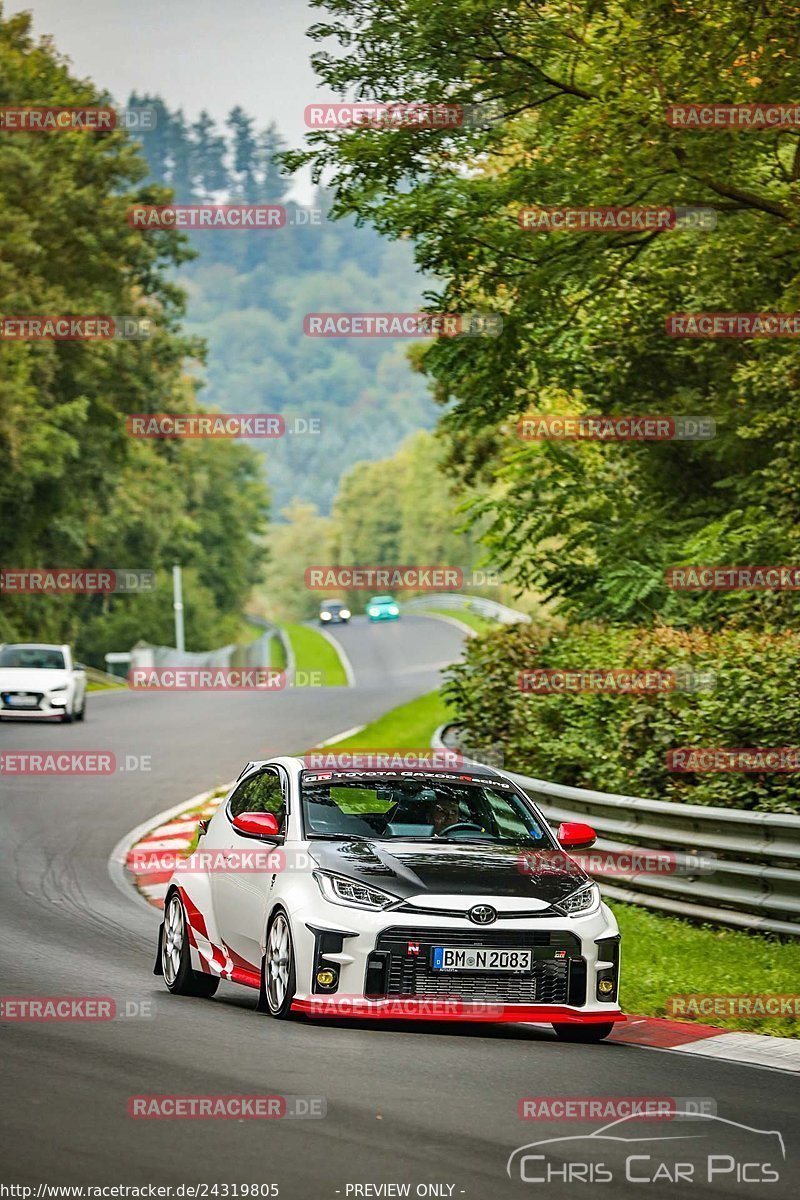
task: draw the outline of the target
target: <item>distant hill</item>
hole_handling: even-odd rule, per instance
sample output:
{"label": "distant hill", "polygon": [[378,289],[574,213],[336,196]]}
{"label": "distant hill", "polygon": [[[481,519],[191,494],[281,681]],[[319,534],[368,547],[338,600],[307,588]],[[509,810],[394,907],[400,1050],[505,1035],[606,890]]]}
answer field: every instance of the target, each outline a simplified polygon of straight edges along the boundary
{"label": "distant hill", "polygon": [[[274,126],[259,132],[244,111],[235,108],[220,131],[205,113],[191,126],[158,97],[133,95],[130,107],[153,106],[157,111],[157,128],[138,136],[154,180],[174,188],[176,202],[220,201],[285,204],[288,211],[288,227],[276,230],[198,232],[189,236],[200,257],[180,268],[177,278],[189,297],[186,331],[206,338],[209,351],[202,402],[229,412],[277,412],[321,419],[322,433],[251,444],[264,451],[275,516],[294,498],[314,502],[322,513],[328,513],[342,473],[359,460],[376,460],[391,455],[410,433],[435,424],[435,406],[421,376],[411,371],[404,355],[409,342],[393,340],[312,338],[303,333],[303,316],[310,311],[414,311],[419,307],[423,283],[415,271],[410,247],[382,239],[372,230],[343,220],[292,228],[299,206],[285,198],[291,184],[274,159],[284,146]],[[327,213],[331,200],[320,188],[311,206]]]}

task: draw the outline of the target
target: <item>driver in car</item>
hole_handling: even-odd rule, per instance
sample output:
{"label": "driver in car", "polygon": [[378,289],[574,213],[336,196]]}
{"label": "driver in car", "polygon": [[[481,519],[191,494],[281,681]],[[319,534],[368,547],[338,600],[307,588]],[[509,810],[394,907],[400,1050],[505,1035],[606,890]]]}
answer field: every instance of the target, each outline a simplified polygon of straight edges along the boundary
{"label": "driver in car", "polygon": [[434,827],[434,832],[437,837],[450,826],[459,822],[460,818],[459,803],[455,798],[445,797],[436,797],[431,806],[430,813],[431,821]]}

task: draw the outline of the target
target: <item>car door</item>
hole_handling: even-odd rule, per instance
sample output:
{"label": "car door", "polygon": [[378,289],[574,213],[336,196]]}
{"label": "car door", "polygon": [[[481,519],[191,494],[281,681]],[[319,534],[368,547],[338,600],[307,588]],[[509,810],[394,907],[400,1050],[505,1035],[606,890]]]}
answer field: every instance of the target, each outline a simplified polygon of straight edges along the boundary
{"label": "car door", "polygon": [[[214,869],[209,876],[214,909],[220,934],[230,950],[256,969],[260,968],[260,944],[264,933],[267,901],[274,882],[274,872],[260,869],[252,870],[248,862],[256,854],[261,861],[282,842],[286,826],[286,785],[276,767],[259,769],[240,782],[227,803],[219,841],[214,848],[218,853],[215,857],[224,859],[230,869]],[[278,821],[280,834],[273,842],[240,834],[232,824],[232,818],[244,812],[272,812]]]}

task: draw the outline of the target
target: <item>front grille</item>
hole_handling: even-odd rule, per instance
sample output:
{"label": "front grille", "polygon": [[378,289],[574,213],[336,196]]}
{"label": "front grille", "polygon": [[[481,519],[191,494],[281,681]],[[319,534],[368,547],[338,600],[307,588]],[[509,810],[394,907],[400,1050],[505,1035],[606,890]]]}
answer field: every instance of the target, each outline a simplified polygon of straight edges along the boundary
{"label": "front grille", "polygon": [[[454,997],[469,1001],[481,1000],[507,1004],[556,1004],[568,1002],[571,959],[580,956],[580,941],[573,933],[558,930],[492,931],[482,930],[422,929],[412,928],[391,928],[380,934],[375,951],[389,954],[389,962],[386,977],[386,994],[394,996],[427,996]],[[454,972],[434,971],[430,965],[432,948],[436,945],[483,947],[498,946],[534,950],[533,971],[520,973]],[[408,942],[419,945],[419,954],[408,954]],[[565,958],[554,958],[555,951],[566,951]]]}

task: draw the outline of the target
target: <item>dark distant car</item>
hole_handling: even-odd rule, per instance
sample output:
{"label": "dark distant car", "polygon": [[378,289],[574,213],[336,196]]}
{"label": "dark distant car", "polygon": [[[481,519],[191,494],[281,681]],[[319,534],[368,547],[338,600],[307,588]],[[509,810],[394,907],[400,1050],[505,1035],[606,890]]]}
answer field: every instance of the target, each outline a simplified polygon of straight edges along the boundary
{"label": "dark distant car", "polygon": [[400,610],[398,605],[394,598],[388,595],[372,597],[367,604],[367,613],[369,621],[391,620],[395,620],[399,618]]}
{"label": "dark distant car", "polygon": [[350,610],[340,600],[327,600],[320,603],[319,620],[322,624],[348,623],[351,616]]}

